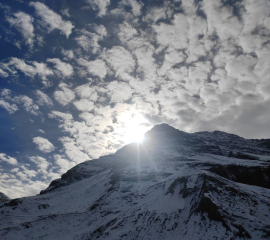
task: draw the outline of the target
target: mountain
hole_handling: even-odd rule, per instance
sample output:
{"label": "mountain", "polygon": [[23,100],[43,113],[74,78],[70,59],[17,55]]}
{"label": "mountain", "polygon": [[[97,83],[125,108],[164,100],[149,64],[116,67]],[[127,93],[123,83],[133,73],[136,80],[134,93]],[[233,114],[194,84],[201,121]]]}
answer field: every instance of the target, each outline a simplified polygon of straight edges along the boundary
{"label": "mountain", "polygon": [[259,140],[247,139],[220,131],[209,132],[185,133],[165,124],[156,126],[145,134],[145,140],[142,144],[132,143],[122,148],[115,153],[95,160],[83,162],[68,171],[59,179],[53,181],[48,188],[44,190],[37,196],[15,199],[0,204],[0,239],[73,239],[78,240],[83,239],[138,240],[136,239],[153,240],[166,239],[170,240],[225,239],[231,240],[244,239],[270,239],[270,139]]}
{"label": "mountain", "polygon": [[6,195],[1,192],[0,193],[0,203],[3,202],[10,200]]}

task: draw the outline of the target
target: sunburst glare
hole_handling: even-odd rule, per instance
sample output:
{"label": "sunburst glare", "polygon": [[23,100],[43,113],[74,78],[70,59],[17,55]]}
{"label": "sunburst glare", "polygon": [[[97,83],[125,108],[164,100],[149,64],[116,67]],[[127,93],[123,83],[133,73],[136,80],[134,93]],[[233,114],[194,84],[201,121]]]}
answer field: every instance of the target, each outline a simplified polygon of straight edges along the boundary
{"label": "sunburst glare", "polygon": [[149,127],[147,127],[147,122],[148,122],[141,114],[137,114],[128,112],[126,112],[122,114],[120,119],[124,124],[124,131],[123,135],[124,135],[123,139],[126,144],[133,142],[142,143],[144,140],[144,135],[147,130],[149,130]]}

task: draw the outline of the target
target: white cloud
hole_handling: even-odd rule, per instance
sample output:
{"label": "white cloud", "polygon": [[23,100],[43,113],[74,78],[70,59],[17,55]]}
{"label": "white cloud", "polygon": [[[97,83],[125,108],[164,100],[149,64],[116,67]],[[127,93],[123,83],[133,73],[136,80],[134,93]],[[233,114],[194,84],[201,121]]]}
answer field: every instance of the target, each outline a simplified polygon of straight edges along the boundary
{"label": "white cloud", "polygon": [[68,60],[75,58],[74,57],[74,52],[71,50],[66,50],[62,49],[61,52],[64,56],[65,58],[63,59]]}
{"label": "white cloud", "polygon": [[123,6],[128,6],[132,8],[132,12],[134,16],[140,16],[141,14],[141,9],[144,4],[140,1],[134,0],[121,0],[119,3],[119,5],[125,7]]}
{"label": "white cloud", "polygon": [[83,84],[85,85],[81,85],[75,88],[75,91],[77,95],[81,98],[86,98],[95,102],[98,98],[98,94],[97,92],[98,88],[100,91],[100,87],[95,86],[91,86],[91,84]]}
{"label": "white cloud", "polygon": [[79,111],[85,111],[87,112],[93,110],[94,106],[94,102],[91,101],[87,99],[81,99],[77,101],[76,101],[73,103]]}
{"label": "white cloud", "polygon": [[2,89],[0,95],[6,99],[9,99],[10,101],[11,90],[7,89]]}
{"label": "white cloud", "polygon": [[34,115],[38,115],[40,114],[39,109],[39,107],[35,104],[34,103],[32,99],[25,95],[21,95],[14,97],[13,100],[16,104],[17,103],[22,104],[25,110],[30,113]]}
{"label": "white cloud", "polygon": [[12,165],[17,165],[18,163],[18,161],[14,158],[9,156],[4,153],[0,153],[0,161],[3,161],[8,163]]}
{"label": "white cloud", "polygon": [[205,83],[207,81],[208,73],[210,72],[211,68],[211,64],[208,62],[203,62],[205,63],[199,62],[198,62],[193,66],[189,67],[189,71],[188,74],[189,78],[187,80],[185,84],[186,89],[194,94],[196,94]]}
{"label": "white cloud", "polygon": [[61,9],[61,13],[66,16],[69,17],[71,17],[70,13],[69,15],[69,10],[70,9],[66,8],[62,10]]}
{"label": "white cloud", "polygon": [[134,36],[138,34],[138,31],[134,28],[127,22],[122,23],[124,24],[119,24],[119,29],[118,36],[120,40],[124,43],[126,43],[134,37]]}
{"label": "white cloud", "polygon": [[57,119],[61,122],[71,122],[73,120],[73,116],[69,113],[64,113],[57,111],[52,111],[48,116],[51,118]]}
{"label": "white cloud", "polygon": [[68,38],[69,36],[72,32],[72,30],[74,27],[70,21],[66,21],[62,20],[62,17],[50,9],[44,4],[40,2],[30,2],[30,6],[32,6],[35,8],[37,15],[41,17],[42,21],[42,24],[47,28],[49,32],[55,29],[57,29]]}
{"label": "white cloud", "polygon": [[223,1],[204,1],[202,4],[202,8],[205,13],[206,13],[207,17],[208,29],[209,35],[212,33],[216,32],[221,40],[222,41],[228,40],[230,38],[234,38],[239,36],[241,31],[243,27],[241,22],[238,19],[233,13],[233,12],[229,6],[224,6],[222,2]]}
{"label": "white cloud", "polygon": [[174,17],[173,24],[160,23],[160,24],[152,26],[157,34],[157,39],[160,44],[164,47],[170,45],[176,49],[180,49],[187,48],[188,44],[189,31],[190,25],[188,21],[187,20],[187,16],[186,16],[182,14],[175,14]]}
{"label": "white cloud", "polygon": [[101,80],[102,79],[107,75],[107,70],[106,65],[104,61],[99,59],[93,61],[89,61],[89,62],[84,59],[80,58],[79,60],[78,58],[78,64],[85,67],[90,74],[94,76],[98,76]]}
{"label": "white cloud", "polygon": [[47,59],[46,61],[50,63],[52,63],[54,64],[54,68],[57,74],[63,78],[69,77],[73,75],[73,69],[72,65],[69,64],[61,61],[61,60],[57,58],[53,58],[51,59]]}
{"label": "white cloud", "polygon": [[97,11],[98,11],[98,16],[101,17],[105,15],[106,15],[107,9],[107,8],[110,4],[110,0],[101,0],[103,1],[97,0],[85,0],[86,3],[90,4],[93,9]]}
{"label": "white cloud", "polygon": [[15,104],[11,104],[6,101],[2,99],[0,99],[0,107],[4,108],[5,109],[10,113],[8,114],[12,114],[18,110],[19,110],[18,106]]}
{"label": "white cloud", "polygon": [[61,83],[59,85],[60,90],[55,91],[53,97],[54,95],[54,99],[60,103],[61,105],[65,106],[69,103],[75,99],[75,95],[73,91],[69,88],[67,84]]}
{"label": "white cloud", "polygon": [[44,134],[45,134],[45,131],[41,130],[43,129],[38,129],[38,131]]}
{"label": "white cloud", "polygon": [[253,72],[253,70],[257,63],[257,58],[254,58],[250,56],[245,56],[241,55],[241,56],[232,59],[231,61],[227,62],[225,69],[226,70],[229,77],[237,79],[240,81],[244,81],[257,82],[257,77]]}
{"label": "white cloud", "polygon": [[125,75],[122,74],[127,73],[131,73],[134,69],[135,65],[135,61],[132,56],[131,53],[124,48],[120,46],[116,46],[106,52],[105,60],[107,61],[109,65],[113,68],[115,72],[115,76],[117,77],[119,76],[123,78]]}
{"label": "white cloud", "polygon": [[42,106],[46,105],[48,106],[52,106],[53,104],[53,103],[50,97],[46,94],[39,90],[36,90],[35,92],[37,99],[37,103]]}
{"label": "white cloud", "polygon": [[47,87],[50,86],[50,82],[48,82],[47,77],[53,75],[53,71],[49,68],[48,68],[46,64],[42,63],[39,63],[35,61],[28,61],[29,64],[27,64],[24,60],[16,58],[13,57],[6,65],[7,69],[12,73],[16,73],[16,71],[14,72],[15,69],[19,70],[25,74],[27,76],[31,78],[33,78],[36,76],[40,77],[42,79],[42,83]]}
{"label": "white cloud", "polygon": [[151,8],[150,8],[143,19],[144,21],[149,22],[156,22],[161,19],[166,19],[167,15],[166,17],[166,7],[153,7]]}
{"label": "white cloud", "polygon": [[102,39],[107,36],[108,32],[107,34],[107,30],[105,26],[100,24],[99,25],[97,24],[89,24],[88,26],[97,34],[99,35],[101,39]]}
{"label": "white cloud", "polygon": [[25,40],[26,44],[28,44],[31,48],[33,45],[34,39],[35,33],[34,35],[33,19],[31,16],[23,12],[18,12],[13,14],[13,17],[7,17],[7,21],[11,24],[10,25],[15,27],[22,35]]}
{"label": "white cloud", "polygon": [[45,153],[49,153],[53,151],[54,151],[55,148],[51,142],[50,142],[46,139],[42,137],[35,137],[34,139],[33,137],[33,141],[37,146],[37,148],[41,151]]}
{"label": "white cloud", "polygon": [[8,174],[6,179],[5,177],[0,175],[0,191],[4,193],[11,198],[19,198],[25,196],[33,196],[39,194],[40,190],[44,189],[48,187],[49,181],[43,181],[45,180],[39,181],[31,181],[26,174],[21,174],[25,176],[25,181],[22,181],[12,174]]}
{"label": "white cloud", "polygon": [[137,63],[139,67],[138,68],[138,72],[136,73],[142,73],[144,77],[144,79],[150,79],[154,81],[157,80],[157,66],[155,62],[155,58],[153,56],[154,51],[154,47],[150,44],[146,47],[142,47],[138,48],[133,52],[137,58]]}
{"label": "white cloud", "polygon": [[0,77],[5,78],[6,78],[10,75],[2,69],[0,67]]}
{"label": "white cloud", "polygon": [[178,63],[180,63],[185,59],[185,55],[182,51],[178,51],[172,47],[168,47],[166,50],[164,58],[164,61],[161,67],[158,72],[160,76],[165,74],[167,70],[171,69],[172,66]]}
{"label": "white cloud", "polygon": [[90,51],[94,54],[96,54],[100,52],[101,48],[100,44],[99,46],[99,41],[103,40],[107,35],[107,31],[105,27],[102,25],[93,24],[89,24],[88,26],[87,24],[87,28],[90,28],[91,31],[89,31],[85,29],[79,30],[77,31],[79,35],[75,39],[80,47],[82,47],[84,51]]}
{"label": "white cloud", "polygon": [[130,86],[126,83],[116,81],[112,81],[114,82],[109,83],[107,87],[107,88],[109,91],[109,93],[108,93],[111,97],[111,102],[122,102],[127,100],[130,98],[131,98],[133,92]]}
{"label": "white cloud", "polygon": [[65,152],[68,157],[77,164],[90,159],[90,158],[84,151],[83,147],[79,146],[74,139],[67,137],[63,137],[59,139],[62,143],[65,149]]}
{"label": "white cloud", "polygon": [[58,154],[55,154],[54,157],[56,163],[59,167],[60,168],[59,172],[62,174],[66,172],[70,169],[75,166],[75,163],[71,161],[69,161],[62,156]]}
{"label": "white cloud", "polygon": [[[44,178],[46,179],[48,177],[48,173],[47,168],[52,164],[45,159],[45,158],[38,156],[31,156],[33,157],[29,157],[30,161],[34,162],[36,165],[38,169],[38,172],[42,173]],[[41,139],[37,140],[36,141],[40,142],[38,141],[42,141],[44,142],[44,139],[40,140]],[[49,149],[48,147],[45,152],[48,152],[48,148]],[[44,148],[42,151],[44,152]],[[47,143],[47,142],[45,143],[46,145]]]}

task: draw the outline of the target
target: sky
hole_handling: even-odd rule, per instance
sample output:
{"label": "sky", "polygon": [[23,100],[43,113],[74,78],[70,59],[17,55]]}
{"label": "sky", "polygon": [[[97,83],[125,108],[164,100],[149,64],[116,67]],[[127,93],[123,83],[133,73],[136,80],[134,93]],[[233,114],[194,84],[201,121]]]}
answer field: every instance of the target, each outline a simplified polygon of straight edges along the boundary
{"label": "sky", "polygon": [[183,131],[189,132],[218,130],[236,134],[246,138],[270,138],[270,0],[248,0],[244,1],[226,0],[173,0],[169,1],[149,0],[60,0],[29,1],[21,0],[1,0],[0,7],[0,153],[0,191],[12,198],[36,195],[53,180],[58,178],[69,169],[82,162],[112,153],[127,144],[134,141],[156,124],[165,123]]}

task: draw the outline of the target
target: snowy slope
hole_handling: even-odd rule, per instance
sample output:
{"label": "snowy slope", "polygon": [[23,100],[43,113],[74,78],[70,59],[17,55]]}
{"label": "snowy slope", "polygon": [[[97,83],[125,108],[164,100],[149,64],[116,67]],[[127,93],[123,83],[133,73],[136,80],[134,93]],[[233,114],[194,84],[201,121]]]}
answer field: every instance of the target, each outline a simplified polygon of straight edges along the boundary
{"label": "snowy slope", "polygon": [[151,240],[172,239],[270,239],[270,140],[247,140],[238,136],[217,131],[213,132],[202,132],[190,134],[177,130],[165,124],[155,126],[151,131],[145,134],[145,142],[141,144],[132,143],[119,150],[114,154],[103,157],[99,159],[82,163],[76,166],[63,175],[61,179],[53,181],[47,189],[38,196],[16,199],[0,203],[0,239],[129,239],[147,239]]}

